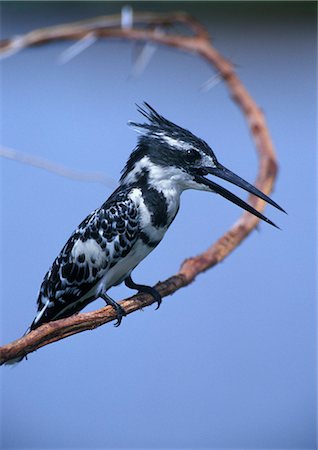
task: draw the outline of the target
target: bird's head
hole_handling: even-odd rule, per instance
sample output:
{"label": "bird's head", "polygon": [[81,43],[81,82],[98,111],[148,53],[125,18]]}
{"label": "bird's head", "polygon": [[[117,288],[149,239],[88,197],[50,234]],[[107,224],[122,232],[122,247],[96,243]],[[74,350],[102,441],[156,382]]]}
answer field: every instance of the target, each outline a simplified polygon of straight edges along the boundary
{"label": "bird's head", "polygon": [[141,134],[137,146],[130,156],[124,169],[121,178],[121,184],[139,184],[146,183],[151,187],[162,191],[173,188],[181,192],[186,189],[192,189],[203,190],[217,193],[239,206],[272,225],[277,226],[251,206],[226,189],[207,177],[210,173],[214,177],[221,178],[255,195],[280,210],[284,211],[279,205],[255,187],[220,164],[211,148],[207,143],[190,132],[168,120],[156,112],[146,101],[142,107],[138,106],[138,111],[150,122],[141,124],[129,121],[129,125],[136,129]]}

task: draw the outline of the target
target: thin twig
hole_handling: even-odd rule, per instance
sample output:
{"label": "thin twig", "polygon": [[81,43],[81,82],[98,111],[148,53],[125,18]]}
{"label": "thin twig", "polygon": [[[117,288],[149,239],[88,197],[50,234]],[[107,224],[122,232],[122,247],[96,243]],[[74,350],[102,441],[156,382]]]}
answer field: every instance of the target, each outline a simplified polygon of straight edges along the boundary
{"label": "thin twig", "polygon": [[25,153],[6,147],[0,147],[0,156],[18,162],[40,168],[60,176],[68,178],[79,181],[101,183],[110,188],[114,188],[116,185],[116,181],[111,178],[106,176],[102,173],[98,172],[87,172],[74,170],[48,160],[37,156]]}
{"label": "thin twig", "polygon": [[77,41],[72,45],[65,50],[59,57],[59,62],[62,64],[68,63],[70,60],[74,58],[80,54],[86,49],[93,45],[96,42],[97,38],[94,32],[95,31],[90,31],[81,39]]}
{"label": "thin twig", "polygon": [[[263,114],[243,85],[235,73],[233,65],[212,47],[207,30],[195,20],[183,13],[177,13],[163,16],[158,14],[148,13],[144,14],[134,14],[134,28],[129,29],[113,28],[115,20],[120,24],[120,16],[108,18],[104,17],[78,23],[34,31],[24,37],[24,46],[50,42],[60,39],[80,39],[89,30],[96,32],[100,38],[111,38],[115,37],[123,39],[157,43],[196,53],[208,62],[220,75],[227,85],[230,94],[245,116],[257,149],[259,158],[259,168],[256,184],[260,190],[267,194],[271,192],[277,172],[277,165],[275,153]],[[0,363],[32,352],[43,346],[79,332],[96,328],[103,324],[116,319],[116,315],[111,307],[105,307],[93,312],[78,314],[70,317],[45,324],[23,337],[0,348]],[[256,226],[260,220],[248,213],[244,213],[240,218],[220,239],[204,252],[196,257],[188,258],[182,265],[178,273],[164,281],[155,286],[163,297],[171,294],[192,282],[196,276],[217,264],[233,251]],[[153,298],[143,293],[122,301],[121,304],[128,314],[153,303]],[[154,24],[162,27],[175,23],[181,23],[188,26],[194,35],[173,35],[166,33],[155,33],[153,29]],[[264,208],[264,202],[254,196],[249,196],[249,202],[261,212]],[[12,39],[0,43],[0,49],[6,52],[10,51],[12,44]],[[136,23],[150,26],[151,28],[136,28]],[[112,28],[107,27],[113,21]]]}

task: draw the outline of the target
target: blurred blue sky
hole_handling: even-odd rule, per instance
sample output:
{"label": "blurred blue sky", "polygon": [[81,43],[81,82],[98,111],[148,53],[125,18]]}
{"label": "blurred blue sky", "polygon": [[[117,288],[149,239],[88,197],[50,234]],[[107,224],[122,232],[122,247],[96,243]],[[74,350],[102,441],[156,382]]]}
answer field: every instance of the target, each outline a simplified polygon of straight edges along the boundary
{"label": "blurred blue sky", "polygon": [[[1,367],[1,448],[173,448],[316,449],[315,415],[316,389],[316,312],[315,301],[316,203],[316,53],[315,2],[147,3],[132,4],[136,10],[172,11],[176,9],[191,12],[209,28],[216,48],[238,65],[238,74],[264,111],[279,158],[280,172],[273,198],[289,212],[288,217],[269,207],[265,213],[284,230],[279,231],[263,223],[224,263],[202,275],[192,285],[165,299],[159,312],[152,307],[127,317],[119,329],[108,325],[43,348],[15,368]],[[129,119],[140,120],[134,104],[146,100],[168,118],[197,134],[211,145],[222,163],[251,182],[258,168],[255,152],[245,121],[221,82],[205,94],[199,88],[214,72],[196,56],[161,47],[141,77],[131,78],[133,43],[101,40],[64,66],[58,63],[59,54],[71,44],[61,43],[29,49],[1,62],[1,144],[81,170],[99,170],[116,179],[136,141],[136,134],[125,125]],[[75,182],[16,162],[1,160],[2,271],[1,308],[1,343],[20,337],[34,317],[37,291],[46,271],[76,225],[112,192],[100,184]],[[219,237],[239,216],[240,210],[220,197],[198,192],[185,192],[180,213],[162,243],[134,272],[137,282],[152,284],[176,272],[184,258],[199,253]],[[20,34],[36,28],[120,11],[122,3],[100,2],[2,2],[2,38]],[[117,300],[131,292],[121,285],[110,293]],[[104,302],[96,301],[89,309],[99,308]]]}

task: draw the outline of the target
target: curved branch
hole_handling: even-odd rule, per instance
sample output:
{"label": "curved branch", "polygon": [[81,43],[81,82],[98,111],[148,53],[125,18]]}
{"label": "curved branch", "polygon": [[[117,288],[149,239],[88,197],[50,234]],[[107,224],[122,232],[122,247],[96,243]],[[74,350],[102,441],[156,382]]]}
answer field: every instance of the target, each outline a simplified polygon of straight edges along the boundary
{"label": "curved branch", "polygon": [[[196,21],[185,14],[179,13],[164,16],[150,13],[136,15],[142,24],[151,26],[155,23],[163,25],[181,22],[189,27],[194,36],[157,33],[151,29],[132,29],[110,28],[100,25],[99,19],[95,19],[78,23],[72,29],[72,24],[60,27],[51,27],[48,32],[41,30],[27,34],[30,45],[62,39],[80,39],[88,30],[97,32],[99,37],[118,37],[123,39],[132,40],[152,41],[164,45],[172,46],[182,50],[194,52],[203,58],[218,71],[227,85],[230,94],[245,116],[257,149],[259,158],[259,169],[256,182],[257,187],[268,195],[272,190],[277,171],[276,157],[269,133],[262,113],[237,76],[231,63],[227,60],[211,45],[207,31]],[[112,308],[108,306],[93,312],[83,313],[45,324],[21,338],[0,348],[0,364],[14,358],[26,355],[43,346],[77,333],[96,328],[117,318]],[[256,226],[259,220],[254,216],[245,212],[233,226],[216,242],[202,254],[188,259],[183,263],[178,273],[164,281],[157,284],[156,288],[163,297],[169,295],[192,282],[196,276],[217,264],[233,251]],[[129,314],[141,308],[151,305],[154,301],[149,295],[139,294],[120,302],[123,307]],[[265,205],[263,201],[251,195],[248,200],[257,210],[262,211]],[[10,49],[10,41],[0,42],[0,51]],[[114,17],[101,19],[112,21]],[[80,28],[84,24],[85,30]],[[39,36],[37,41],[34,36]]]}
{"label": "curved branch", "polygon": [[[93,32],[96,37],[108,37],[106,36],[119,37],[118,32],[123,32],[123,36],[130,31],[134,32],[138,28],[120,28],[122,15],[111,15],[109,16],[101,16],[81,21],[34,30],[21,36],[16,36],[10,39],[5,39],[0,41],[0,54],[3,57],[10,56],[28,47],[35,45],[40,45],[59,40],[78,40]],[[207,30],[196,20],[183,12],[177,12],[169,14],[164,14],[144,12],[145,13],[134,13],[133,20],[135,26],[148,27],[152,28],[159,25],[164,27],[168,27],[174,24],[179,23],[188,27],[195,36],[204,39],[210,39]]]}

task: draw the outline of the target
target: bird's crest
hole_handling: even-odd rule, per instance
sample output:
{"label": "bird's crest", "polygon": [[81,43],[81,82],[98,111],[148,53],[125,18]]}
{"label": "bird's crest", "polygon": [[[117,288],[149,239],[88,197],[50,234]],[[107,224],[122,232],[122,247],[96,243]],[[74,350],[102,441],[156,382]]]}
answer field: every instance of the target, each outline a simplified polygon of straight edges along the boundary
{"label": "bird's crest", "polygon": [[137,123],[133,121],[129,121],[128,124],[137,131],[144,134],[150,132],[154,133],[165,130],[170,132],[178,130],[180,131],[185,130],[174,123],[170,121],[161,115],[151,106],[147,102],[143,102],[142,106],[136,104],[137,110],[140,114],[144,116],[150,123]]}

